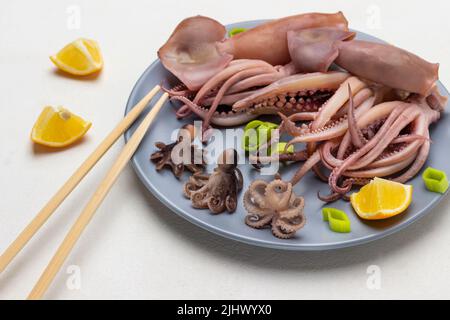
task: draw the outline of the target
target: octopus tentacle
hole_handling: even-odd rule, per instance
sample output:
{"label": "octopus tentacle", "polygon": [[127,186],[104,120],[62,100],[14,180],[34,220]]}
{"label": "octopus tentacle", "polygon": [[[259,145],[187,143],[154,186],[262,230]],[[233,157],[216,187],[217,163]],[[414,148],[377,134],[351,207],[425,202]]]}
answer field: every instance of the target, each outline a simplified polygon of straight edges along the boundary
{"label": "octopus tentacle", "polygon": [[228,195],[225,200],[225,205],[228,212],[232,213],[236,211],[237,205],[237,200],[229,195]]}
{"label": "octopus tentacle", "polygon": [[305,224],[306,220],[301,217],[296,221],[292,221],[281,217],[275,220],[275,226],[281,228],[279,229],[283,231],[283,233],[286,233],[290,235],[295,234],[295,232]]}
{"label": "octopus tentacle", "polygon": [[187,196],[192,200],[192,204],[194,208],[198,208],[199,209],[204,208],[207,204],[208,199],[207,194],[210,190],[210,186],[205,185],[200,189],[191,193],[186,193],[186,197]]}
{"label": "octopus tentacle", "polygon": [[[192,197],[193,193],[205,187],[207,180],[208,179],[202,180],[198,177],[191,179],[193,177],[191,177],[188,182],[184,185],[184,193],[188,198]],[[202,191],[207,191],[206,188]]]}
{"label": "octopus tentacle", "polygon": [[[303,212],[304,206],[304,199],[295,195],[293,192],[292,184],[282,181],[278,174],[274,181],[268,183],[264,181],[254,181],[244,195],[244,206],[248,212],[245,220],[246,224],[252,227],[259,229],[271,224],[272,234],[283,239],[287,239],[293,237],[297,231],[301,229],[305,224],[306,220]],[[263,198],[259,197],[263,192]],[[264,190],[260,189],[265,186]],[[256,193],[257,197],[254,196]]]}
{"label": "octopus tentacle", "polygon": [[[277,237],[281,239],[287,239],[292,238],[295,234],[295,232],[290,232],[290,233],[284,230],[283,229],[282,227],[275,222],[272,222],[272,233]],[[275,221],[277,221],[276,219]]]}
{"label": "octopus tentacle", "polygon": [[[150,156],[150,160],[156,164],[156,170],[159,171],[165,167],[169,167],[176,178],[179,179],[185,170],[186,169],[195,174],[202,172],[205,166],[204,157],[204,153],[197,149],[197,147],[192,143],[195,137],[195,128],[191,125],[184,125],[179,131],[177,141],[167,145],[162,142],[156,142],[155,146],[159,149]],[[175,151],[181,158],[179,162],[174,160],[172,156]],[[195,156],[200,154],[201,159]],[[200,160],[200,163],[197,163],[196,160]],[[186,150],[189,153],[185,153]]]}
{"label": "octopus tentacle", "polygon": [[265,203],[262,203],[261,200],[257,200],[258,198],[253,197],[251,192],[247,192],[244,194],[243,203],[244,207],[247,211],[260,216],[266,216],[270,214],[270,216],[272,211],[269,208],[265,207]]}
{"label": "octopus tentacle", "polygon": [[255,214],[248,214],[245,219],[245,223],[249,226],[256,229],[261,229],[265,227],[271,223],[273,216],[272,214],[263,215]]}
{"label": "octopus tentacle", "polygon": [[244,180],[242,173],[240,170],[235,170],[234,173],[236,178],[237,184],[237,189],[238,191],[242,190],[243,186]]}
{"label": "octopus tentacle", "polygon": [[265,190],[268,184],[267,182],[259,180],[257,180],[252,184],[252,188],[250,188],[248,194],[254,202],[259,204],[261,208],[267,208],[268,206],[265,199]]}
{"label": "octopus tentacle", "polygon": [[280,212],[280,216],[286,219],[292,219],[298,216],[299,212],[301,212],[304,210],[305,204],[304,198],[300,197],[291,197],[292,203],[289,208]]}
{"label": "octopus tentacle", "polygon": [[[226,200],[220,195],[214,195],[209,197],[206,201],[207,201],[207,205],[210,211],[214,214],[218,214],[224,211],[229,208],[226,205]],[[230,213],[234,213],[234,209],[233,211],[230,211]]]}
{"label": "octopus tentacle", "polygon": [[233,149],[226,149],[219,157],[217,161],[218,165],[210,176],[193,175],[185,185],[184,190],[185,196],[190,199],[194,208],[203,209],[209,209],[211,213],[216,214],[223,213],[226,209],[229,213],[233,213],[236,209],[238,193],[241,189],[243,184],[242,175],[237,167],[237,163],[238,157],[237,152]]}

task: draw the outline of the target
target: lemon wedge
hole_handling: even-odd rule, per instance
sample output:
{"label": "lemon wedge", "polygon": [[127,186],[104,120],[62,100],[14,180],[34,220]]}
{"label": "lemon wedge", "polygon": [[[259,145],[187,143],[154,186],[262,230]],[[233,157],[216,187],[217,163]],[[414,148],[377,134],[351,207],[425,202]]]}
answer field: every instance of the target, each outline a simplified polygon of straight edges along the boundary
{"label": "lemon wedge", "polygon": [[62,107],[56,109],[49,106],[44,108],[32,129],[31,136],[32,141],[38,144],[56,148],[60,147],[64,147],[72,144],[84,136],[91,127],[91,123],[72,113],[68,110]]}
{"label": "lemon wedge", "polygon": [[412,200],[413,186],[406,185],[383,179],[375,178],[371,183],[365,186],[357,193],[351,194],[351,203],[355,211],[362,219],[371,220],[380,220],[389,218],[401,214],[410,206]]}
{"label": "lemon wedge", "polygon": [[103,60],[100,49],[96,41],[82,38],[80,38],[68,44],[55,55],[50,56],[51,61],[60,69],[72,75],[80,75],[80,76],[92,74],[102,69],[103,65]]}

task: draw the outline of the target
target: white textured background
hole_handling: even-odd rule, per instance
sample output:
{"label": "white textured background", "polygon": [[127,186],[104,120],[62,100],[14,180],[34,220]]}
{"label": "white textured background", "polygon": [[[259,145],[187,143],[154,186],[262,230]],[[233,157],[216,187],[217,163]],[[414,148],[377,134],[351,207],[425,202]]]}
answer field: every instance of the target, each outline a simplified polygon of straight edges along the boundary
{"label": "white textured background", "polygon": [[[353,28],[372,34],[441,64],[441,78],[445,85],[450,86],[450,42],[449,1],[407,1],[246,1],[238,0],[216,1],[178,1],[44,0],[38,1],[0,0],[0,251],[4,250],[37,211],[121,118],[127,98],[137,78],[156,57],[156,51],[183,17],[197,14],[210,15],[225,24],[237,21],[279,17],[307,11],[344,11]],[[450,298],[450,230],[449,199],[445,200],[434,212],[408,229],[386,239],[365,246],[333,252],[311,253],[289,253],[256,248],[219,238],[188,223],[166,209],[142,187],[131,169],[127,168],[89,226],[46,295],[48,299],[143,298],[281,299],[334,298]],[[0,298],[13,299],[26,297],[78,213],[90,192],[96,186],[123,145],[122,139],[92,172],[0,278]],[[93,122],[93,127],[83,143],[62,152],[46,153],[33,147],[29,140],[29,132],[41,109],[48,104],[65,106]],[[56,74],[48,56],[80,35],[98,40],[104,53],[105,69],[96,80],[76,80]],[[367,286],[367,269],[372,264],[381,268],[381,290],[370,290]],[[66,285],[70,264],[81,267],[81,290],[69,290]],[[80,29],[72,30],[67,27],[68,14],[65,10],[72,5],[78,6],[81,11]]]}

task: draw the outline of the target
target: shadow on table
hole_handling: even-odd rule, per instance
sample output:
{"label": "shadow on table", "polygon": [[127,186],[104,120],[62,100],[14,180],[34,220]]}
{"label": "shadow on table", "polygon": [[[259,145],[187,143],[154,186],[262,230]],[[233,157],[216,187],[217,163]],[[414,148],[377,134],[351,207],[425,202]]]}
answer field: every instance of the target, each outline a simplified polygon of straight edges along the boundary
{"label": "shadow on table", "polygon": [[199,248],[207,251],[211,254],[252,266],[272,270],[290,270],[294,271],[309,270],[323,270],[339,268],[351,265],[367,264],[382,256],[384,257],[404,249],[434,230],[442,220],[443,215],[437,213],[448,204],[448,199],[443,201],[425,218],[418,221],[404,230],[380,240],[359,246],[331,251],[307,252],[284,251],[252,246],[215,235],[183,219],[161,204],[143,185],[139,183],[139,189],[148,200],[148,204],[164,226],[176,236],[192,243]]}
{"label": "shadow on table", "polygon": [[52,69],[50,72],[55,76],[68,79],[79,81],[95,81],[99,78],[100,78],[102,74],[102,70],[96,72],[88,75],[81,76],[73,75],[58,69]]}

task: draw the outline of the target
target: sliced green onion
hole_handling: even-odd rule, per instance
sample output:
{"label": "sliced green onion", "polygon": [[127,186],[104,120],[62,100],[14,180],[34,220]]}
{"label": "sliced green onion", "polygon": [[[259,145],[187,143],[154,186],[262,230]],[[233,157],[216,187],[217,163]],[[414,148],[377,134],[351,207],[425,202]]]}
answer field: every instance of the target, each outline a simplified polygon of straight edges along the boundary
{"label": "sliced green onion", "polygon": [[242,146],[245,151],[253,152],[258,150],[262,144],[266,144],[270,141],[271,137],[272,131],[278,128],[279,125],[268,122],[264,122],[256,120],[247,124],[244,129],[244,134],[243,139]]}
{"label": "sliced green onion", "polygon": [[257,135],[258,134],[253,131],[249,131],[249,132],[244,134],[242,146],[244,150],[249,152],[253,152],[258,150],[259,144]]}
{"label": "sliced green onion", "polygon": [[261,145],[270,141],[272,129],[271,129],[267,126],[264,124],[257,128],[258,138],[260,141],[260,145]]}
{"label": "sliced green onion", "polygon": [[257,120],[255,120],[250,122],[245,126],[244,131],[245,132],[251,129],[256,129],[264,123],[264,122]]}
{"label": "sliced green onion", "polygon": [[287,143],[285,142],[280,142],[278,143],[277,143],[276,147],[271,149],[270,155],[281,154],[293,154],[294,152],[294,147],[293,145],[289,146],[287,150],[286,149]]}
{"label": "sliced green onion", "polygon": [[280,125],[269,122],[264,122],[262,125],[270,130],[273,130],[278,128],[279,126]]}
{"label": "sliced green onion", "polygon": [[330,229],[335,232],[340,233],[350,233],[351,231],[351,224],[349,219],[347,215],[342,211],[337,209],[331,208],[324,208],[322,211],[324,221],[329,222]]}
{"label": "sliced green onion", "polygon": [[263,121],[256,120],[247,124],[244,129],[243,145],[243,149],[250,152],[257,151],[259,146],[258,134],[257,130],[259,126],[263,125]]}
{"label": "sliced green onion", "polygon": [[449,186],[449,182],[448,180],[445,172],[429,167],[424,172],[422,176],[423,179],[428,190],[432,192],[444,194],[448,190]]}
{"label": "sliced green onion", "polygon": [[229,37],[232,37],[240,33],[242,33],[248,30],[245,28],[234,28],[232,29],[228,32]]}

